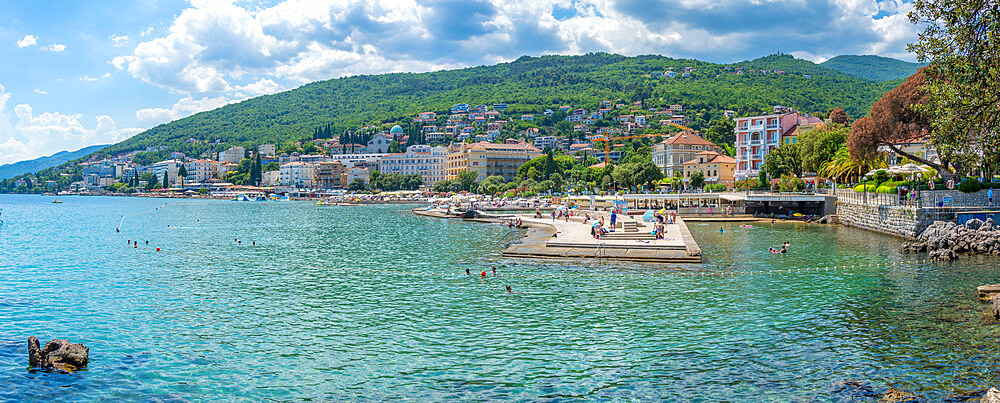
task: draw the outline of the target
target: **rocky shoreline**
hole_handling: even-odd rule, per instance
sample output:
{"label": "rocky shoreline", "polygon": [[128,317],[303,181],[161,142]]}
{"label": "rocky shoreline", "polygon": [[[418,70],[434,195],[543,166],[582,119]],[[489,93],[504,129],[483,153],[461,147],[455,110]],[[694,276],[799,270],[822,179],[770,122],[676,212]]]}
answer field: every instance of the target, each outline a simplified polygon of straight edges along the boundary
{"label": "rocky shoreline", "polygon": [[927,252],[931,260],[944,261],[950,261],[958,259],[960,253],[1000,255],[1000,227],[990,218],[984,221],[977,219],[968,220],[965,224],[958,224],[951,222],[937,221],[925,229],[917,238],[917,242],[910,242],[900,245],[899,250],[904,253],[914,253]]}

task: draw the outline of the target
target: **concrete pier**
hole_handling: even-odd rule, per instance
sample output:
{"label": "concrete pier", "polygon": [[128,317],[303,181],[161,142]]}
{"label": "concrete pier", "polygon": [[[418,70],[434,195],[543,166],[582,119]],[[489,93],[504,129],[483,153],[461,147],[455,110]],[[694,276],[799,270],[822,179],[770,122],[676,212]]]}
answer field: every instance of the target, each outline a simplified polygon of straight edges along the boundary
{"label": "concrete pier", "polygon": [[[500,222],[518,217],[528,229],[526,236],[519,242],[509,245],[501,254],[506,257],[545,259],[588,259],[652,263],[702,263],[701,250],[680,218],[677,223],[665,225],[664,239],[656,239],[651,233],[653,223],[643,223],[622,215],[615,232],[607,233],[597,240],[590,234],[591,224],[584,222],[583,214],[589,214],[593,217],[605,216],[605,222],[610,223],[605,212],[585,211],[576,213],[567,221],[564,217],[553,221],[550,216],[543,218],[535,218],[529,214],[487,215],[474,221]],[[460,218],[456,213],[448,214],[438,210],[415,209],[414,214],[442,218]],[[635,223],[636,231],[624,232],[626,221]]]}

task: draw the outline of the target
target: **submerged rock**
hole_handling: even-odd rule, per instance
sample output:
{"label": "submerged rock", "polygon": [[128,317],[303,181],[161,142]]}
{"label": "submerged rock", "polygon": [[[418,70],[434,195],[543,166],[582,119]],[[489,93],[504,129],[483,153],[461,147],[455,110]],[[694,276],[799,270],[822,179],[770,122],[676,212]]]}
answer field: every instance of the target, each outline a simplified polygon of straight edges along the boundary
{"label": "submerged rock", "polygon": [[72,372],[79,368],[85,367],[89,360],[89,349],[83,345],[78,343],[72,343],[67,340],[61,339],[54,339],[45,344],[44,348],[39,348],[39,340],[32,335],[28,340],[29,366],[37,368],[42,368],[59,371],[68,372]]}
{"label": "submerged rock", "polygon": [[922,402],[924,399],[912,393],[890,387],[883,397],[878,401],[881,403],[892,403],[915,402]]}
{"label": "submerged rock", "polygon": [[852,401],[873,399],[879,397],[878,393],[874,389],[870,381],[862,380],[835,381],[831,386],[831,393],[839,400],[847,400]]}
{"label": "submerged rock", "polygon": [[929,256],[931,260],[940,261],[952,261],[957,259],[958,257],[957,253],[953,250],[949,249],[940,249],[929,252]]}

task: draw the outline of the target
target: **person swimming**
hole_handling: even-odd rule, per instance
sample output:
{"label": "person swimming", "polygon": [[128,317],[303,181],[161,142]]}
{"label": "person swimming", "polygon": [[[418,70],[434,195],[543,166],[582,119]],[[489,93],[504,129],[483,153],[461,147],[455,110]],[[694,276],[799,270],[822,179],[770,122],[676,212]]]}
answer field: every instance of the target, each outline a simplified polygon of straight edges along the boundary
{"label": "person swimming", "polygon": [[511,294],[512,292],[511,286],[510,285],[506,285],[506,290],[508,294]]}
{"label": "person swimming", "polygon": [[466,268],[466,273],[467,275],[471,275],[471,270],[468,268]]}
{"label": "person swimming", "polygon": [[782,248],[786,248],[790,246],[790,244],[787,240],[786,242],[784,242],[782,246],[784,247]]}
{"label": "person swimming", "polygon": [[781,254],[783,254],[787,253],[787,249],[786,249],[783,247],[780,251]]}
{"label": "person swimming", "polygon": [[497,270],[495,266],[493,267],[492,268],[492,274],[495,276],[497,274]]}

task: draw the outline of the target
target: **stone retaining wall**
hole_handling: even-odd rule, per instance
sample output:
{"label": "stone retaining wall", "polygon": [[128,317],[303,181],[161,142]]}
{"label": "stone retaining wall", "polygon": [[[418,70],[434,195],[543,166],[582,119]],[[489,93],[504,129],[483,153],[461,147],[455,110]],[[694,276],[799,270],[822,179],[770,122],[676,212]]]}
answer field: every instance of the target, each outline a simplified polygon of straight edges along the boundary
{"label": "stone retaining wall", "polygon": [[871,230],[914,240],[925,228],[933,223],[933,219],[929,218],[928,209],[918,209],[898,206],[878,205],[869,205],[857,203],[838,202],[837,215],[842,224]]}

